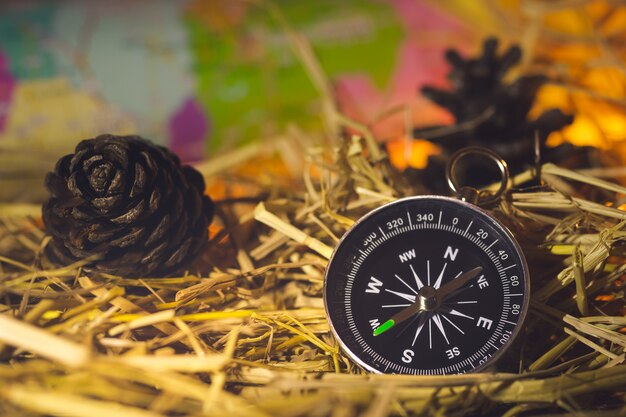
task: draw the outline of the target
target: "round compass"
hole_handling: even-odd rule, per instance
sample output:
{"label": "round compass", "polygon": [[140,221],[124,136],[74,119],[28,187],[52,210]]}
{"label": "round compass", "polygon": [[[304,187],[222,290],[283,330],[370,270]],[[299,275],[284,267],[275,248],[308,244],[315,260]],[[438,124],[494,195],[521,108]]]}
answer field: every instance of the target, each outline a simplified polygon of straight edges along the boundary
{"label": "round compass", "polygon": [[385,205],[364,216],[346,233],[336,248],[326,270],[324,296],[326,309],[333,332],[347,354],[362,367],[372,372],[428,375],[472,372],[491,364],[510,344],[519,330],[528,308],[529,281],[525,258],[511,233],[494,218],[472,204],[446,197],[427,196],[405,198]]}

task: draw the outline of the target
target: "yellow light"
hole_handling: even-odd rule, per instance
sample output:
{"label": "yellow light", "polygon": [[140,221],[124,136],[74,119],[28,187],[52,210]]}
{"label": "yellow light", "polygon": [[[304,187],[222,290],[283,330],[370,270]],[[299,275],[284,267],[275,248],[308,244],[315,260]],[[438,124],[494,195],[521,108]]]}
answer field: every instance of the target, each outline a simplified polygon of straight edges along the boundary
{"label": "yellow light", "polygon": [[440,150],[439,147],[425,140],[413,140],[405,138],[400,138],[388,142],[387,147],[390,159],[393,165],[402,170],[403,170],[409,167],[418,169],[423,168],[427,165],[428,159],[429,156],[439,154]]}

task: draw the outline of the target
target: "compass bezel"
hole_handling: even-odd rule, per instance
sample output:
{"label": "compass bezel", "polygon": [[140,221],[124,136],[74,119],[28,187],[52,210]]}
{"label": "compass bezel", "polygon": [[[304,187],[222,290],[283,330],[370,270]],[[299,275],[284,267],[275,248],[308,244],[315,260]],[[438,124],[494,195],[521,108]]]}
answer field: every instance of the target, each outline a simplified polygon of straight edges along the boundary
{"label": "compass bezel", "polygon": [[340,336],[331,317],[327,292],[329,278],[335,257],[341,248],[354,232],[370,219],[381,212],[397,205],[418,201],[430,200],[435,202],[444,201],[458,205],[462,208],[478,214],[487,223],[507,238],[521,263],[520,267],[523,273],[524,291],[522,303],[517,323],[508,340],[497,349],[495,353],[485,361],[467,372],[472,373],[478,372],[492,365],[508,350],[519,334],[522,328],[528,312],[530,295],[530,276],[527,261],[522,249],[514,235],[506,226],[486,211],[475,205],[452,197],[440,196],[423,195],[402,198],[382,205],[372,210],[357,220],[344,234],[334,248],[325,271],[323,296],[325,311],[331,332],[343,351],[359,366],[366,371],[377,374],[386,373],[368,364],[357,354],[353,352]]}

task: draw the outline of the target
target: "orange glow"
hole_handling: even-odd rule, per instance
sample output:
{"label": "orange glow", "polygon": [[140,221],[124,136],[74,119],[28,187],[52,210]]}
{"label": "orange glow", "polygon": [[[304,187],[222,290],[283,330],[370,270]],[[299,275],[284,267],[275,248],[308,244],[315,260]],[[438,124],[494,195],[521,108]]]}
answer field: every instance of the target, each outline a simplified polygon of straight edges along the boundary
{"label": "orange glow", "polygon": [[606,302],[611,301],[612,301],[616,298],[612,295],[599,295],[595,297],[596,302],[597,301],[604,301]]}
{"label": "orange glow", "polygon": [[[610,104],[605,101],[589,97],[589,94],[582,92],[573,92],[562,86],[548,85],[539,90],[536,103],[530,115],[532,117],[536,117],[549,108],[561,108],[565,113],[575,114],[574,123],[561,131],[553,133],[548,140],[548,146],[555,146],[565,141],[570,142],[578,146],[593,146],[605,149],[609,149],[617,142],[626,140],[626,113],[617,105]],[[594,94],[601,94],[611,98],[616,98],[623,95],[624,82],[617,77],[617,73],[611,70],[589,72],[586,77],[581,79],[581,84],[588,84],[584,87]]]}
{"label": "orange glow", "polygon": [[441,150],[436,145],[424,140],[413,140],[406,138],[400,138],[387,142],[387,149],[389,153],[390,160],[394,166],[402,170],[409,168],[424,168],[427,164],[429,156],[439,154]]}

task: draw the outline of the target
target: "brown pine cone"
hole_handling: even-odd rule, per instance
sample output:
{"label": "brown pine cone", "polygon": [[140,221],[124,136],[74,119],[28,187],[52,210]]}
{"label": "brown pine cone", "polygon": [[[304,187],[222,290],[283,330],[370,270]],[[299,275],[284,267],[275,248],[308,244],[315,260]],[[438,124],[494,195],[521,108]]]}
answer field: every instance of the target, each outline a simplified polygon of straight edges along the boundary
{"label": "brown pine cone", "polygon": [[202,175],[190,166],[181,166],[178,157],[165,148],[154,144],[138,136],[116,136],[107,134],[79,142],[74,154],[66,155],[58,161],[53,172],[48,173],[45,183],[52,196],[43,206],[43,221],[52,238],[46,248],[46,257],[55,263],[65,265],[95,255],[95,259],[87,265],[85,269],[128,277],[147,276],[167,276],[187,268],[208,242],[208,228],[214,213],[214,203],[203,193],[205,185]]}

